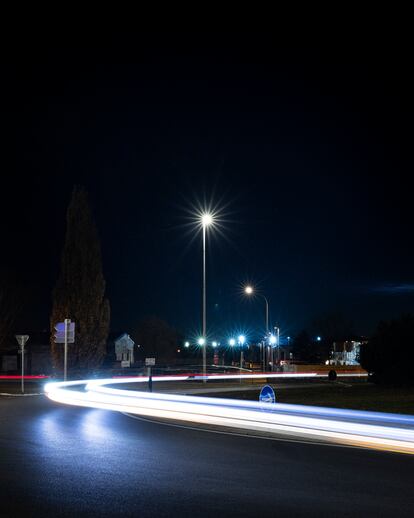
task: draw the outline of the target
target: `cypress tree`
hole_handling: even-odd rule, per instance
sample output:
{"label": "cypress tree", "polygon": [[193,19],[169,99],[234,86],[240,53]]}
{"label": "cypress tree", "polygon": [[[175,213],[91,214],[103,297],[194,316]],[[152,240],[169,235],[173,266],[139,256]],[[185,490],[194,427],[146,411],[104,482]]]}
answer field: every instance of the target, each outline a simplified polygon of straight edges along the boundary
{"label": "cypress tree", "polygon": [[54,327],[57,322],[63,322],[65,318],[70,318],[75,324],[75,344],[68,344],[68,369],[90,369],[97,368],[102,364],[106,351],[106,345],[109,329],[110,311],[109,302],[105,295],[105,282],[102,269],[101,249],[96,227],[93,220],[86,190],[81,187],[75,187],[68,207],[66,219],[66,234],[61,261],[61,270],[53,292],[53,302],[51,318],[51,328],[52,332],[51,343],[52,358],[54,367],[58,372],[63,370],[63,345],[54,343],[53,339]]}

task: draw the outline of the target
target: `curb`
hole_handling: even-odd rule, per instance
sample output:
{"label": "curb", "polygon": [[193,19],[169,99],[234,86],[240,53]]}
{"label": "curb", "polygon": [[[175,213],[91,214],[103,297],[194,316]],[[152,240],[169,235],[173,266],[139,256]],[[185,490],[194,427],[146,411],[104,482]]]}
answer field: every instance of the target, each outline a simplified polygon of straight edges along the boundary
{"label": "curb", "polygon": [[43,393],[39,393],[23,394],[2,393],[1,393],[0,392],[0,396],[11,397],[26,397],[35,396],[39,396],[43,395]]}

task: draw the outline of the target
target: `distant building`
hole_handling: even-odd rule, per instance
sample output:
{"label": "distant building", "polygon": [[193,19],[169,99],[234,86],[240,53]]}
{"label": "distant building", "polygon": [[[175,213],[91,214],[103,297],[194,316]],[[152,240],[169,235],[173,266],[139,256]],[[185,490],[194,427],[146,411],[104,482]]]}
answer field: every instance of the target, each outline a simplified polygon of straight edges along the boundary
{"label": "distant building", "polygon": [[350,340],[338,342],[333,342],[333,348],[330,354],[330,358],[327,363],[331,365],[359,365],[360,348],[362,344],[367,343],[367,340],[363,339],[358,340]]}
{"label": "distant building", "polygon": [[124,333],[115,340],[115,350],[116,358],[117,362],[120,362],[122,367],[130,367],[134,362],[134,347],[135,343],[127,333]]}

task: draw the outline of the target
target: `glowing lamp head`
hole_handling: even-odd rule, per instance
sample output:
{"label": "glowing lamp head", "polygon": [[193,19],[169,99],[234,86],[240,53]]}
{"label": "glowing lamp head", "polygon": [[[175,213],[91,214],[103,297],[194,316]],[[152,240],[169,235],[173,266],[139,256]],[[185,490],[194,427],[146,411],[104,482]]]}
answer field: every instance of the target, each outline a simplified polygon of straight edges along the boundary
{"label": "glowing lamp head", "polygon": [[190,345],[190,344],[187,340],[184,345],[187,349]]}
{"label": "glowing lamp head", "polygon": [[240,335],[238,338],[238,341],[240,345],[244,345],[244,344],[246,340],[245,336],[244,335]]}
{"label": "glowing lamp head", "polygon": [[276,344],[277,338],[276,340],[276,336],[272,334],[271,336],[270,334],[269,341],[271,345],[272,345]]}
{"label": "glowing lamp head", "polygon": [[205,343],[205,339],[202,337],[201,336],[198,340],[198,345],[203,346]]}
{"label": "glowing lamp head", "polygon": [[212,224],[213,222],[213,218],[211,214],[207,213],[206,213],[201,216],[202,227],[206,227]]}
{"label": "glowing lamp head", "polygon": [[251,286],[246,286],[244,291],[246,291],[244,292],[248,295],[251,295],[253,292],[253,287]]}
{"label": "glowing lamp head", "polygon": [[234,338],[232,338],[229,340],[229,344],[231,347],[235,346],[236,342]]}
{"label": "glowing lamp head", "polygon": [[318,342],[322,340],[321,336],[317,336],[316,339]]}
{"label": "glowing lamp head", "polygon": [[212,342],[212,347],[215,347],[213,348],[217,347],[217,342],[215,341]]}

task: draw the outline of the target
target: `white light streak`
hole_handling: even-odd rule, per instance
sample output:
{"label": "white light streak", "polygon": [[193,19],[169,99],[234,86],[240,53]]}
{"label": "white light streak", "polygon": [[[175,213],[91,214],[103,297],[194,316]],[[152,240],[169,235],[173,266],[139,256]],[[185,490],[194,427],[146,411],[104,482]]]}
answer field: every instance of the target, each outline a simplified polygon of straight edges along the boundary
{"label": "white light streak", "polygon": [[[47,383],[44,390],[51,400],[65,404],[119,411],[150,417],[170,419],[176,421],[182,421],[285,435],[341,444],[414,454],[414,416],[296,405],[277,404],[268,406],[258,402],[234,400],[228,399],[128,390],[108,386],[148,382],[148,377],[142,377]],[[301,373],[247,374],[243,376],[249,379],[326,377],[326,373],[322,374],[316,373]],[[161,376],[153,377],[153,381],[184,381],[190,379],[203,379],[203,375],[184,375],[180,376]],[[240,379],[240,375],[207,375],[208,380]],[[78,384],[79,390],[74,389]]]}

